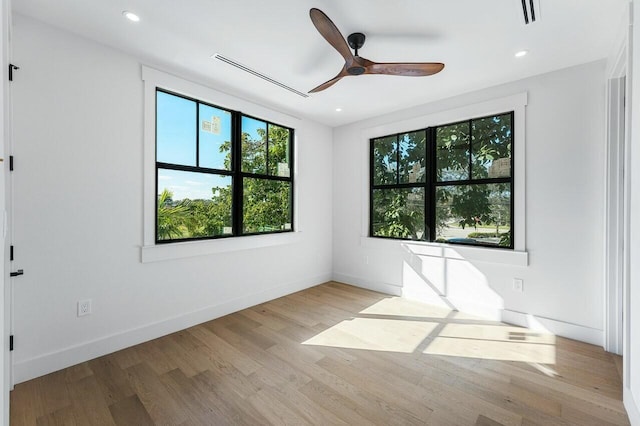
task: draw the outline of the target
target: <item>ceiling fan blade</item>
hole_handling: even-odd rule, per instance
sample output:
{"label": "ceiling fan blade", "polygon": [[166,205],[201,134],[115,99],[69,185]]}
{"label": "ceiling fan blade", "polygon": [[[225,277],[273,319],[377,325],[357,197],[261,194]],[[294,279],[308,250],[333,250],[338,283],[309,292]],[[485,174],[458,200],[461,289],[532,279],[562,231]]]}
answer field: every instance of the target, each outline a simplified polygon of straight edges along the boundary
{"label": "ceiling fan blade", "polygon": [[379,74],[405,76],[427,76],[435,74],[441,71],[444,67],[444,63],[376,63],[366,60],[366,74]]}
{"label": "ceiling fan blade", "polygon": [[314,25],[319,32],[328,42],[331,45],[341,54],[347,63],[353,61],[353,55],[345,39],[336,26],[325,13],[315,7],[310,10],[310,17]]}
{"label": "ceiling fan blade", "polygon": [[309,91],[309,93],[315,93],[326,89],[330,87],[334,84],[336,83],[342,78],[349,75],[345,70],[344,68],[338,75],[322,84],[316,87]]}

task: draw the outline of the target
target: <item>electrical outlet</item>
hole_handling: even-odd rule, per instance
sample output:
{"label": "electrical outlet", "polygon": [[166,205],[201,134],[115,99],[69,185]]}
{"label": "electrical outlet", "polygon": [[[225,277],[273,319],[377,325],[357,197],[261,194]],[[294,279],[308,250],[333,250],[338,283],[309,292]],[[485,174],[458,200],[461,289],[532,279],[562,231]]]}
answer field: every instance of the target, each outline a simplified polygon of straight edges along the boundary
{"label": "electrical outlet", "polygon": [[77,316],[79,317],[91,314],[92,310],[92,303],[91,299],[85,299],[87,300],[78,301],[77,306]]}
{"label": "electrical outlet", "polygon": [[364,262],[367,266],[369,263],[369,256],[364,256]]}
{"label": "electrical outlet", "polygon": [[513,280],[513,290],[517,292],[521,292],[521,294],[524,290],[524,283],[523,279],[515,278]]}

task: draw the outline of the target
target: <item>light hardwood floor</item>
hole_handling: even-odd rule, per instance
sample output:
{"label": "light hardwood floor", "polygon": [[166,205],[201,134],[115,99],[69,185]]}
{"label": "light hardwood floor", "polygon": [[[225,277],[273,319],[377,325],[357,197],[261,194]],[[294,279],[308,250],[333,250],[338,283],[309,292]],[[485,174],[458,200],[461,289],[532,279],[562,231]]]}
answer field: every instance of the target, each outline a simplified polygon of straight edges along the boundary
{"label": "light hardwood floor", "polygon": [[398,424],[458,425],[629,425],[621,399],[620,359],[595,346],[529,331],[337,283],[328,283],[220,318],[191,328],[17,385],[11,395],[11,425],[240,425],[291,424],[343,425]]}

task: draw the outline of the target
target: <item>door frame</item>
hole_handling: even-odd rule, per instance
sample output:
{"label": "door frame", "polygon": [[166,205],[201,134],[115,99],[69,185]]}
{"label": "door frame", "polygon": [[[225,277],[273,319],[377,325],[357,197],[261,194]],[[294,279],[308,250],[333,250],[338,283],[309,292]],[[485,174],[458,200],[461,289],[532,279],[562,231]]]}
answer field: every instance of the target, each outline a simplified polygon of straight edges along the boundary
{"label": "door frame", "polygon": [[628,315],[629,271],[630,262],[629,255],[630,205],[630,149],[631,119],[630,112],[631,86],[628,79],[629,71],[629,36],[627,35],[621,45],[607,74],[606,117],[605,174],[605,231],[604,306],[605,310],[604,327],[604,350],[623,356],[623,380],[626,384],[628,380]]}
{"label": "door frame", "polygon": [[11,353],[9,349],[9,342],[11,331],[11,310],[12,306],[11,289],[11,280],[8,275],[10,267],[8,253],[10,243],[8,213],[10,204],[9,193],[9,159],[11,135],[11,107],[8,68],[10,62],[11,6],[11,0],[3,0],[0,9],[0,54],[1,58],[0,85],[1,102],[0,107],[0,133],[2,140],[0,147],[0,158],[2,158],[2,172],[0,179],[0,269],[2,288],[0,292],[0,328],[2,335],[0,354],[0,393],[1,405],[0,425],[9,425],[10,391],[12,387],[11,372]]}

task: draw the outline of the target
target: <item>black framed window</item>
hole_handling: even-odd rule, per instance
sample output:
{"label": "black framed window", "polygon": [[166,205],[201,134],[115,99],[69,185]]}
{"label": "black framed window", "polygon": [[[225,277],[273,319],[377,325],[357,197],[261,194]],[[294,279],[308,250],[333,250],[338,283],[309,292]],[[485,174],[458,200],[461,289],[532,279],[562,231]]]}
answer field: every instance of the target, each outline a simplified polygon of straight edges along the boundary
{"label": "black framed window", "polygon": [[156,99],[156,242],[161,243],[293,231],[293,129],[256,118],[157,88]]}
{"label": "black framed window", "polygon": [[499,114],[431,127],[415,131],[374,138],[370,142],[370,236],[376,237],[406,239],[506,248],[513,248],[513,112]]}

